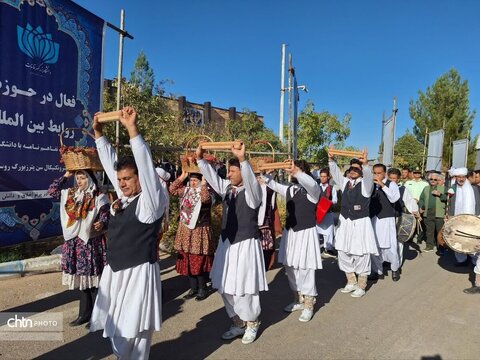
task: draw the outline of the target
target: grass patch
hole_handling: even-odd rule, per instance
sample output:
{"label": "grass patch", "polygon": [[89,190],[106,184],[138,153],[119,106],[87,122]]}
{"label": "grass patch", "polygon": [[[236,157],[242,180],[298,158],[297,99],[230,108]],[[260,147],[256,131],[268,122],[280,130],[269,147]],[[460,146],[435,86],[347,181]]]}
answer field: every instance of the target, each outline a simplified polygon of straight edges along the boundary
{"label": "grass patch", "polygon": [[23,255],[20,249],[18,248],[10,248],[12,249],[1,250],[0,253],[0,263],[14,261],[23,259]]}

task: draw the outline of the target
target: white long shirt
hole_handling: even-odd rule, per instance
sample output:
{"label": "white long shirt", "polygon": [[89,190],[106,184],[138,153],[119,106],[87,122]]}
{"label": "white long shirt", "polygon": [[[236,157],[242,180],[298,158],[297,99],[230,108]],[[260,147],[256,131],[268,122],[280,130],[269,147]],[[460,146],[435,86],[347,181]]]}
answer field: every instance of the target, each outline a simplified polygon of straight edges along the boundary
{"label": "white long shirt", "polygon": [[[300,171],[296,176],[299,183],[307,192],[307,199],[313,203],[318,203],[320,195],[320,188],[316,181],[310,176]],[[288,189],[291,185],[290,192],[290,196],[293,197],[296,191],[300,186],[296,184],[290,185],[284,185],[277,182],[269,175],[262,175],[263,178],[268,187],[269,187],[274,191],[280,194],[281,196],[286,198]]]}
{"label": "white long shirt", "polygon": [[373,190],[373,174],[370,167],[367,165],[363,165],[363,177],[359,177],[358,179],[354,180],[344,177],[336,162],[332,161],[329,161],[329,165],[330,171],[333,180],[343,191],[349,182],[354,186],[361,182],[361,190],[362,196],[369,198],[372,194]]}
{"label": "white long shirt", "polygon": [[[168,196],[163,189],[154,166],[150,150],[148,146],[140,134],[134,138],[130,139],[130,144],[137,167],[139,180],[142,191],[137,195],[139,198],[136,210],[136,216],[139,221],[146,224],[152,223],[159,219],[165,212],[166,197]],[[123,195],[120,189],[117,178],[117,174],[113,166],[117,160],[117,153],[105,137],[95,139],[100,160],[106,173],[113,185],[117,194],[118,198],[122,201],[123,207],[128,206],[127,199],[131,202],[132,198],[129,199]],[[111,209],[113,216],[115,210]]]}
{"label": "white long shirt", "polygon": [[[254,209],[258,208],[261,204],[263,195],[261,187],[248,161],[239,162],[243,181],[243,186],[231,186],[237,189],[237,193],[241,191],[245,191],[245,197],[247,205],[251,208]],[[212,189],[224,199],[228,188],[232,181],[223,179],[217,174],[215,170],[205,159],[201,159],[197,163],[202,174]]]}
{"label": "white long shirt", "polygon": [[408,212],[412,214],[419,211],[417,202],[411,193],[409,189],[405,187],[405,190],[402,199]]}
{"label": "white long shirt", "polygon": [[[391,181],[389,185],[389,186],[384,185],[386,186],[380,187],[381,186],[375,184],[375,186],[378,186],[380,190],[384,192],[387,197],[388,200],[393,204],[399,200],[400,198],[400,193],[398,185],[395,182]],[[385,177],[382,181],[385,184],[387,180]]]}

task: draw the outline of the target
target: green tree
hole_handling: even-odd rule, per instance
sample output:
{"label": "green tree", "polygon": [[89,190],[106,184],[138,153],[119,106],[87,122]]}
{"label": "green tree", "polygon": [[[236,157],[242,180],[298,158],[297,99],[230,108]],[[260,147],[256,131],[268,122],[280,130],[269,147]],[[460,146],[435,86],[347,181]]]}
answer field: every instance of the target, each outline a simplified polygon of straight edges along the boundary
{"label": "green tree", "polygon": [[407,129],[406,133],[396,140],[394,151],[395,158],[394,156],[395,167],[399,168],[406,167],[413,169],[417,167],[422,168],[422,164],[424,148],[424,145],[418,141],[417,137],[413,134]]}
{"label": "green tree", "polygon": [[142,50],[138,56],[135,63],[133,71],[131,73],[130,80],[130,84],[139,88],[141,92],[147,95],[152,95],[154,90],[155,80],[154,72],[149,63],[145,54]]}
{"label": "green tree", "polygon": [[476,113],[474,110],[470,110],[468,81],[462,79],[459,73],[456,69],[451,69],[449,72],[439,77],[433,86],[428,86],[426,92],[419,91],[419,96],[417,100],[411,100],[409,109],[411,118],[416,122],[413,131],[417,139],[424,144],[426,129],[429,132],[444,129],[445,131],[443,155],[443,165],[447,167],[450,162],[452,141],[467,138],[471,132],[473,123]]}
{"label": "green tree", "polygon": [[476,146],[479,136],[480,135],[477,135],[470,141],[469,146],[467,160],[467,165],[468,169],[477,169],[476,166],[476,161],[477,153]]}
{"label": "green tree", "polygon": [[319,163],[323,165],[328,163],[326,147],[333,145],[337,148],[343,148],[345,141],[350,134],[349,124],[351,119],[351,114],[346,114],[341,121],[338,115],[329,113],[328,111],[316,112],[315,107],[313,102],[309,100],[299,116],[298,135],[298,148],[299,158],[312,162]]}

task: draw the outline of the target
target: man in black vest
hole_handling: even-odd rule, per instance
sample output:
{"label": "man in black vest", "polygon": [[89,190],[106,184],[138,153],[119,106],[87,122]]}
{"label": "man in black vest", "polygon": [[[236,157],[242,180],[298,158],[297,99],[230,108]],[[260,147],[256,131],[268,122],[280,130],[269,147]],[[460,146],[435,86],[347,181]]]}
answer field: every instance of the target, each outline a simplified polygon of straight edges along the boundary
{"label": "man in black vest", "polygon": [[[408,189],[403,185],[399,185],[399,186],[400,198],[395,205],[396,210],[397,226],[399,221],[401,226],[402,216],[404,214],[412,214],[417,218],[421,217],[418,210],[418,203],[413,197],[409,189]],[[399,184],[400,176],[400,170],[395,168],[388,169],[388,176],[389,180],[397,184]],[[403,259],[404,244],[400,240],[398,243],[399,261],[401,267]],[[411,225],[414,226],[414,224]]]}
{"label": "man in black vest", "polygon": [[103,127],[96,116],[93,124],[99,156],[105,171],[115,188],[118,198],[111,206],[111,214],[107,238],[107,258],[108,264],[105,268],[99,285],[98,294],[91,320],[91,331],[104,330],[103,337],[110,337],[114,354],[120,359],[148,359],[153,332],[161,329],[161,286],[157,247],[157,243],[162,217],[165,211],[166,196],[156,172],[149,148],[138,131],[135,110],[131,107],[127,107],[122,110],[120,121],[128,131],[133,156],[124,157],[117,160],[117,155],[113,148],[103,135]]}
{"label": "man in black vest", "polygon": [[376,278],[380,275],[383,275],[383,262],[389,262],[391,266],[392,276],[392,281],[398,281],[400,278],[400,264],[398,248],[397,233],[395,219],[396,213],[395,208],[395,204],[400,198],[400,193],[397,184],[387,179],[386,174],[386,166],[379,163],[373,166],[374,179],[375,185],[370,204],[370,215],[374,229],[378,248],[380,254],[377,256],[372,256],[372,277]]}
{"label": "man in black vest", "polygon": [[226,341],[242,335],[242,344],[249,344],[255,340],[260,323],[258,319],[261,311],[260,304],[259,292],[268,290],[268,285],[266,280],[263,253],[260,240],[260,231],[258,225],[258,210],[262,201],[262,190],[250,165],[245,156],[245,146],[242,142],[241,149],[236,149],[233,145],[231,151],[237,157],[229,160],[228,180],[223,180],[203,157],[204,151],[199,145],[196,152],[199,169],[215,192],[222,197],[224,205],[221,232],[221,236],[211,271],[212,287],[217,289],[223,299],[227,313],[232,320],[233,324],[222,336]]}
{"label": "man in black vest", "polygon": [[[335,227],[334,222],[334,215],[332,209],[333,205],[337,204],[338,200],[336,188],[329,183],[331,178],[329,168],[324,168],[320,170],[319,178],[320,180],[320,200],[323,196],[331,202],[331,206],[321,223],[317,223],[317,232],[319,233],[319,237],[323,239],[324,252],[322,253],[322,257],[327,258],[337,258],[337,254],[334,245],[334,231]],[[322,203],[319,202],[320,207]]]}
{"label": "man in black vest", "polygon": [[317,293],[315,278],[315,271],[322,268],[321,253],[318,235],[316,228],[316,210],[320,194],[320,188],[311,175],[309,165],[305,160],[295,160],[287,171],[293,175],[292,184],[286,185],[275,182],[271,176],[263,175],[266,185],[286,199],[287,216],[279,252],[279,262],[284,265],[288,281],[294,296],[293,301],[283,309],[287,312],[302,311],[298,321],[307,322],[312,319]]}
{"label": "man in black vest", "polygon": [[334,181],[342,190],[342,201],[338,227],[335,240],[335,247],[338,252],[338,258],[339,268],[346,273],[347,285],[341,289],[341,293],[352,293],[351,296],[357,298],[364,296],[367,283],[367,277],[371,271],[371,255],[378,255],[378,251],[371,221],[369,215],[370,198],[373,190],[373,175],[368,163],[368,155],[366,151],[361,159],[362,167],[356,162],[351,162],[351,166],[347,171],[347,176],[343,178],[343,174],[329,152],[329,167]]}

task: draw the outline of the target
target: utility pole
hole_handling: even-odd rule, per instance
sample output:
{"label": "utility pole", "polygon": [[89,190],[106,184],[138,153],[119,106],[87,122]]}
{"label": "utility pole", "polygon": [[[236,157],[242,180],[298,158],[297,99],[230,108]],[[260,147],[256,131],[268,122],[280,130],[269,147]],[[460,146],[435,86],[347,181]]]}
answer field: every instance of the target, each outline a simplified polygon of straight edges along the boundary
{"label": "utility pole", "polygon": [[288,137],[288,151],[291,155],[292,153],[292,124],[293,120],[292,111],[292,105],[293,93],[292,89],[293,75],[292,70],[293,72],[292,61],[292,55],[290,52],[289,57],[289,82],[288,80],[289,87],[288,85],[289,93],[289,116]]}
{"label": "utility pole", "polygon": [[284,109],[285,85],[285,71],[286,49],[286,44],[282,44],[282,52],[281,73],[281,87],[280,92],[281,90],[280,105],[280,113],[279,134],[279,138],[282,144],[284,144]]}
{"label": "utility pole", "polygon": [[393,103],[393,115],[392,113],[393,121],[393,136],[392,155],[392,162],[391,166],[394,167],[395,161],[395,149],[394,151],[395,143],[396,125],[396,114],[398,110],[396,106],[396,96],[394,96]]}
{"label": "utility pole", "polygon": [[[383,163],[384,163],[384,136],[385,118],[385,111],[383,111],[382,116],[382,125],[381,130],[382,128],[381,137],[380,152],[378,160]],[[380,160],[380,156],[381,154],[381,158]]]}

